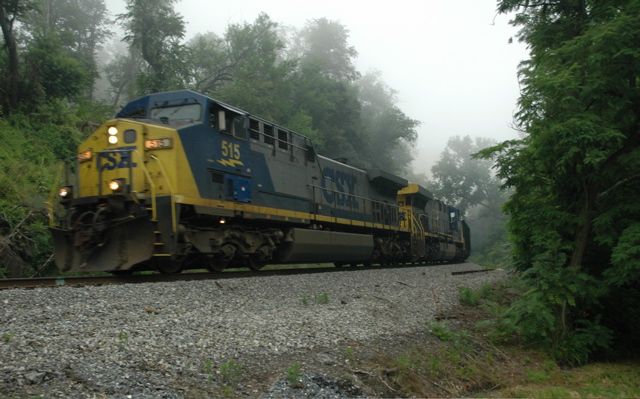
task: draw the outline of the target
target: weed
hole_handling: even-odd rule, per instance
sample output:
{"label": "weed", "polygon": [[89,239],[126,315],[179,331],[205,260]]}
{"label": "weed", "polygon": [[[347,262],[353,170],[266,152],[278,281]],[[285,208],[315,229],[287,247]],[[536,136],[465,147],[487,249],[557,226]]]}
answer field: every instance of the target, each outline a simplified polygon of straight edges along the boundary
{"label": "weed", "polygon": [[546,372],[550,372],[556,368],[556,363],[552,360],[545,360],[543,363],[543,367]]}
{"label": "weed", "polygon": [[289,383],[292,388],[304,388],[305,384],[302,378],[301,369],[299,363],[295,362],[292,366],[287,368],[287,379]]}
{"label": "weed", "polygon": [[325,304],[329,303],[329,298],[327,293],[325,292],[321,293],[323,294],[314,294],[314,302],[318,304]]}
{"label": "weed", "polygon": [[346,362],[352,362],[354,358],[355,349],[352,347],[348,347],[345,351],[346,358]]}
{"label": "weed", "polygon": [[551,361],[547,360],[542,364],[542,368],[549,371],[527,372],[527,379],[530,384],[520,384],[491,393],[493,397],[526,397],[549,398],[566,398],[570,397],[581,398],[591,397],[595,398],[616,397],[625,398],[640,397],[640,368],[637,363],[594,363],[571,371],[561,370]]}
{"label": "weed", "polygon": [[205,364],[205,372],[208,376],[208,382],[211,383],[212,383],[212,361],[207,361]]}
{"label": "weed", "polygon": [[439,376],[445,372],[446,368],[442,361],[437,357],[433,356],[432,356],[428,358],[428,370],[435,376]]}
{"label": "weed", "polygon": [[231,398],[235,396],[233,390],[230,386],[226,385],[224,385],[221,387],[221,391],[222,397],[229,398]]}
{"label": "weed", "polygon": [[442,341],[447,341],[445,342],[451,341],[456,339],[457,334],[448,328],[445,323],[439,322],[432,322],[429,326],[432,334]]}
{"label": "weed", "polygon": [[533,383],[541,383],[547,381],[550,377],[548,373],[544,371],[528,370],[527,373],[527,378],[528,382]]}
{"label": "weed", "polygon": [[306,306],[307,304],[308,306],[308,300],[306,296],[307,295],[303,296],[303,297],[301,301],[302,304]]}
{"label": "weed", "polygon": [[242,378],[243,370],[242,365],[238,364],[233,361],[230,361],[225,363],[220,366],[220,373],[222,381],[228,384],[235,385],[239,383]]}
{"label": "weed", "polygon": [[14,336],[14,334],[8,333],[3,333],[2,336],[2,340],[6,343],[8,343]]}
{"label": "weed", "polygon": [[471,289],[469,287],[461,286],[459,289],[459,298],[461,304],[465,306],[469,306],[473,307],[478,306],[479,302],[478,295]]}
{"label": "weed", "polygon": [[124,332],[120,332],[118,335],[119,344],[124,347],[125,346],[128,344],[128,340],[129,338],[128,334]]}
{"label": "weed", "polygon": [[467,306],[476,307],[484,304],[491,303],[494,307],[501,302],[503,298],[499,290],[494,290],[490,284],[484,284],[477,290],[473,290],[466,286],[459,287],[459,300],[462,305]]}

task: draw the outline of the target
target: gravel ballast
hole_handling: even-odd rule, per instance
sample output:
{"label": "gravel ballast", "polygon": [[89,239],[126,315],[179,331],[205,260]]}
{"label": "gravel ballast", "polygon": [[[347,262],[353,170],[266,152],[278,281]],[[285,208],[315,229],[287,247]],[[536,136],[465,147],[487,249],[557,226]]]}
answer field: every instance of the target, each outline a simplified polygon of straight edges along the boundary
{"label": "gravel ballast", "polygon": [[[0,396],[21,397],[40,394],[45,397],[181,398],[216,397],[220,392],[249,397],[292,397],[293,393],[283,392],[292,384],[285,384],[288,368],[297,362],[310,379],[307,388],[315,384],[322,387],[298,397],[324,398],[363,395],[367,393],[335,376],[325,375],[345,363],[345,351],[402,335],[423,333],[439,312],[445,312],[458,304],[458,286],[478,288],[484,283],[506,278],[502,271],[451,276],[452,271],[479,269],[475,263],[394,269],[372,269],[319,274],[235,279],[89,287],[66,287],[0,291]],[[342,391],[314,382],[327,380],[331,386],[349,387]]]}

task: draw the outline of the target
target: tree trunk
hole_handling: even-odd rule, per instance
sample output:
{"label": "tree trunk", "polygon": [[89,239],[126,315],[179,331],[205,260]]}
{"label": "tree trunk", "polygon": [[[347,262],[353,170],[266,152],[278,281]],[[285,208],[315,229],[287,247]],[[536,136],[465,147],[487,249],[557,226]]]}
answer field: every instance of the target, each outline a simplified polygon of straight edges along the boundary
{"label": "tree trunk", "polygon": [[8,89],[9,111],[16,109],[18,107],[19,71],[19,62],[16,42],[13,33],[13,19],[9,19],[5,10],[5,5],[3,0],[0,0],[0,25],[3,33],[5,44],[8,54],[9,67],[7,91]]}
{"label": "tree trunk", "polygon": [[570,261],[569,266],[571,271],[578,272],[582,265],[584,254],[589,243],[590,236],[593,218],[593,212],[595,208],[598,190],[597,185],[593,184],[585,186],[585,202],[582,209],[578,215],[579,218],[584,220],[582,225],[579,227],[574,241],[575,245]]}

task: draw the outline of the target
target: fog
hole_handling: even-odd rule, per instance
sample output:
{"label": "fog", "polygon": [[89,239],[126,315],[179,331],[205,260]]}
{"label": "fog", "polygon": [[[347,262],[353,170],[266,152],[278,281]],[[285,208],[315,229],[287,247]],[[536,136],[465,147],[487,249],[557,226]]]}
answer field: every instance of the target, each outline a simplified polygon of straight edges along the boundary
{"label": "fog", "polygon": [[[261,1],[255,0],[237,0],[230,2],[195,0],[183,0],[176,3],[175,8],[185,19],[188,39],[195,34],[210,31],[222,35],[230,23],[253,22],[261,11],[282,25],[300,28],[309,20],[325,17],[330,20],[338,21],[350,30],[350,44],[360,53],[355,63],[361,74],[371,70],[380,70],[383,81],[398,92],[399,108],[409,117],[421,121],[414,163],[414,173],[429,173],[430,168],[445,148],[448,138],[452,136],[490,137],[500,141],[517,137],[517,133],[510,127],[519,94],[517,67],[520,61],[528,58],[526,48],[515,40],[516,29],[509,24],[510,16],[496,14],[496,0],[401,0],[377,4],[361,0],[339,1],[335,0],[294,2],[282,0]],[[106,0],[112,14],[124,12],[124,0]]]}

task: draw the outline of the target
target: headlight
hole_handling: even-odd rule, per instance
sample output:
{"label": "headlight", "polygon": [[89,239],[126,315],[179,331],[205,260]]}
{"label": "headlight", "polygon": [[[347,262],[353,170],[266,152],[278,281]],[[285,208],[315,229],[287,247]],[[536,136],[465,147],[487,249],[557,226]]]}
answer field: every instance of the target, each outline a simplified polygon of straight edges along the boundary
{"label": "headlight", "polygon": [[60,188],[60,189],[58,193],[59,197],[63,200],[71,199],[73,195],[73,191],[71,186],[67,186]]}
{"label": "headlight", "polygon": [[108,142],[113,145],[118,143],[118,136],[117,138],[118,131],[117,127],[113,126],[109,126],[107,131],[109,135],[108,138]]}
{"label": "headlight", "polygon": [[92,158],[92,154],[91,150],[88,150],[81,153],[77,153],[79,154],[77,156],[80,163],[86,162],[91,160]]}
{"label": "headlight", "polygon": [[124,179],[114,179],[109,182],[108,186],[110,190],[114,193],[119,193],[124,191],[126,185]]}

